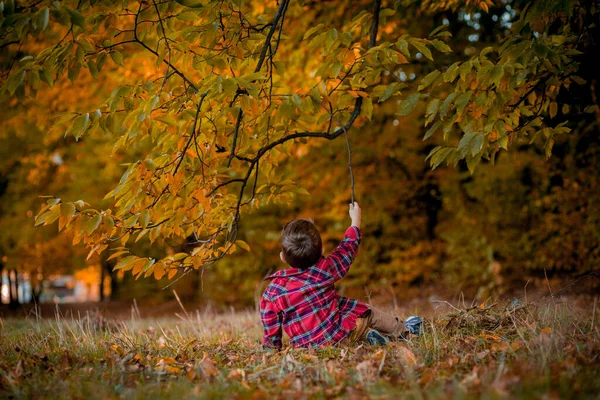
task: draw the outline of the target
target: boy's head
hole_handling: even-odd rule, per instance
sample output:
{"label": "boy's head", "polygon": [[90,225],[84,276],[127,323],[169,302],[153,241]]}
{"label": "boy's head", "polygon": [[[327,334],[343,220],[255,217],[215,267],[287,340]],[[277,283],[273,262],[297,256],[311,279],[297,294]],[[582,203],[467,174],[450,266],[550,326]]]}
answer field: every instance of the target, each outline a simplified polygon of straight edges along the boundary
{"label": "boy's head", "polygon": [[317,263],[322,255],[322,241],[318,230],[311,219],[296,219],[285,225],[282,231],[282,249],[281,256],[282,260],[291,266],[297,268],[307,268]]}

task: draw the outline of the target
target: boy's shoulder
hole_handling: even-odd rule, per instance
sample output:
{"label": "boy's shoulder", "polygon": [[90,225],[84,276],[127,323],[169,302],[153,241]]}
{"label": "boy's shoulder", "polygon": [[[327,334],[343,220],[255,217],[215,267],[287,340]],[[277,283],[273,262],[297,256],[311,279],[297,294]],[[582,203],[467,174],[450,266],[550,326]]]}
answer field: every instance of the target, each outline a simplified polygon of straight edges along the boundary
{"label": "boy's shoulder", "polygon": [[265,281],[271,280],[271,281],[276,279],[279,278],[284,278],[301,274],[306,270],[304,270],[300,269],[291,267],[293,268],[282,269],[284,270],[279,270],[272,274],[264,278]]}

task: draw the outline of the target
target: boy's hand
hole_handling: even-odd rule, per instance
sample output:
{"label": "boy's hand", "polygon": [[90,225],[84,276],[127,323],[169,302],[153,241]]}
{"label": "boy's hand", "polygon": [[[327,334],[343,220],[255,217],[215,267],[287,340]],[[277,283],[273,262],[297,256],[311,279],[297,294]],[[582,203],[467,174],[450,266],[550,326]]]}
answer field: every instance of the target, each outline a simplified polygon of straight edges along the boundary
{"label": "boy's hand", "polygon": [[358,203],[354,202],[354,203],[349,205],[349,213],[352,223],[351,225],[360,228],[361,224],[361,209],[358,204]]}

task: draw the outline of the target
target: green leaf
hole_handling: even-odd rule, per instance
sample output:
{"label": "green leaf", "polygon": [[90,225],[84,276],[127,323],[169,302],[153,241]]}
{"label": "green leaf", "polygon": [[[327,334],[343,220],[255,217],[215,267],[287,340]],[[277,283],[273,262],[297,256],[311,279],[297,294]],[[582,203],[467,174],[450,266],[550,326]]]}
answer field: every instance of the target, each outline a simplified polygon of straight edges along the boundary
{"label": "green leaf", "polygon": [[122,66],[123,65],[123,61],[124,59],[122,53],[117,50],[114,50],[109,53],[109,54],[114,62],[118,65]]}
{"label": "green leaf", "polygon": [[65,219],[69,219],[75,214],[76,210],[74,204],[70,203],[64,203],[60,205],[60,210],[61,216]]}
{"label": "green leaf", "polygon": [[110,234],[114,226],[114,219],[109,216],[104,216],[103,218],[103,222],[106,227],[108,233]]}
{"label": "green leaf", "polygon": [[141,272],[143,273],[148,271],[154,264],[155,263],[155,259],[149,258],[146,262],[142,268]]}
{"label": "green leaf", "polygon": [[124,251],[119,251],[113,254],[109,257],[107,258],[107,262],[108,261],[115,258],[125,254],[127,254],[130,252],[127,250],[122,250]]}
{"label": "green leaf", "polygon": [[149,211],[146,209],[145,209],[141,211],[139,221],[140,225],[144,228],[146,228],[148,224],[150,216]]}
{"label": "green leaf", "polygon": [[325,25],[322,23],[319,24],[309,29],[305,34],[303,38],[303,40],[305,40],[311,36]]}
{"label": "green leaf", "polygon": [[502,66],[500,65],[496,65],[492,70],[490,73],[490,77],[489,78],[490,82],[496,84],[496,86],[499,86],[501,80],[503,75],[504,75],[504,70]]}
{"label": "green leaf", "polygon": [[426,115],[427,119],[426,121],[426,125],[432,121],[435,117],[438,111],[440,103],[440,99],[436,98],[429,103],[426,109]]}
{"label": "green leaf", "polygon": [[433,124],[425,134],[423,138],[423,141],[427,140],[429,138],[438,130],[442,123],[441,121],[437,121],[437,122]]}
{"label": "green leaf", "polygon": [[555,141],[551,137],[546,143],[545,148],[545,152],[546,158],[550,158],[552,154],[552,149],[554,145]]}
{"label": "green leaf", "polygon": [[433,61],[432,53],[431,52],[428,47],[416,39],[409,39],[410,44],[411,44],[421,53],[430,60]]}
{"label": "green leaf", "polygon": [[476,157],[467,157],[466,161],[468,169],[472,176],[472,174],[474,174],[476,166],[478,165],[481,159],[480,155],[479,157],[475,156]]}
{"label": "green leaf", "polygon": [[53,87],[54,82],[52,74],[50,70],[48,69],[43,69],[39,71],[41,81],[45,82],[49,87]]}
{"label": "green leaf", "polygon": [[446,148],[438,148],[438,149],[434,154],[432,150],[432,153],[430,163],[431,168],[434,170],[445,160],[448,155],[452,153],[454,149],[453,149],[449,147],[444,147]]}
{"label": "green leaf", "polygon": [[410,58],[410,53],[407,41],[403,39],[399,39],[396,43],[396,46],[400,52],[406,56],[408,58]]}
{"label": "green leaf", "polygon": [[43,32],[47,28],[49,21],[50,12],[49,8],[45,8],[43,9],[37,13],[36,17],[36,21],[37,27],[39,32]]}
{"label": "green leaf", "polygon": [[401,102],[398,108],[398,112],[395,114],[402,116],[408,115],[410,113],[417,103],[419,99],[420,95],[417,93],[413,93]]}
{"label": "green leaf", "polygon": [[507,150],[508,142],[508,136],[502,136],[497,142],[499,147],[505,149],[503,150]]}
{"label": "green leaf", "polygon": [[86,113],[75,118],[71,127],[71,132],[76,139],[79,139],[83,134],[87,128],[89,124],[89,113]]}
{"label": "green leaf", "polygon": [[484,140],[484,135],[480,134],[479,134],[475,136],[471,142],[470,148],[471,152],[471,155],[474,156],[480,152],[483,148]]}
{"label": "green leaf", "polygon": [[136,261],[136,256],[127,256],[120,260],[117,264],[113,269],[114,271],[122,269],[126,267],[132,263]]}
{"label": "green leaf", "polygon": [[474,131],[470,129],[465,129],[466,133],[464,134],[459,142],[457,149],[460,150],[464,148],[473,138],[477,133],[477,131]]}
{"label": "green leaf", "polygon": [[98,77],[98,69],[96,65],[93,61],[92,62],[91,60],[87,62],[88,70],[89,68],[90,73],[94,79],[97,79]]}
{"label": "green leaf", "polygon": [[401,86],[397,83],[395,82],[387,86],[386,90],[382,93],[378,100],[378,102],[382,102],[386,100],[394,94],[399,90]]}
{"label": "green leaf", "polygon": [[15,95],[14,94],[18,88],[18,87],[22,85],[26,72],[25,70],[22,70],[17,73],[13,75],[8,79],[7,88],[10,94],[11,95]]}
{"label": "green leaf", "polygon": [[442,41],[438,39],[434,39],[432,42],[433,46],[438,50],[441,52],[445,53],[452,52],[451,48],[448,45]]}
{"label": "green leaf", "polygon": [[93,233],[98,227],[100,223],[102,220],[102,216],[100,215],[95,215],[95,216],[89,219],[85,224],[83,228],[84,232],[85,232],[89,235]]}
{"label": "green leaf", "polygon": [[426,76],[421,80],[421,84],[419,85],[417,91],[421,91],[426,88],[433,83],[433,81],[442,73],[438,70],[434,70]]}
{"label": "green leaf", "polygon": [[72,24],[78,26],[82,28],[85,28],[85,17],[78,11],[73,9],[67,8],[66,9],[70,16]]}
{"label": "green leaf", "polygon": [[170,126],[178,126],[178,124],[174,117],[170,115],[167,115],[165,116],[153,118],[156,120],[164,123]]}
{"label": "green leaf", "polygon": [[464,109],[467,105],[472,95],[472,94],[471,90],[467,92],[462,94],[457,100],[455,104],[456,106],[456,114],[458,115],[462,114],[462,113]]}
{"label": "green leaf", "polygon": [[440,118],[442,118],[443,119],[446,115],[450,106],[454,100],[459,94],[458,92],[451,92],[444,100],[441,107],[440,108]]}
{"label": "green leaf", "polygon": [[191,8],[203,8],[204,6],[202,0],[176,0],[177,3],[183,6]]}

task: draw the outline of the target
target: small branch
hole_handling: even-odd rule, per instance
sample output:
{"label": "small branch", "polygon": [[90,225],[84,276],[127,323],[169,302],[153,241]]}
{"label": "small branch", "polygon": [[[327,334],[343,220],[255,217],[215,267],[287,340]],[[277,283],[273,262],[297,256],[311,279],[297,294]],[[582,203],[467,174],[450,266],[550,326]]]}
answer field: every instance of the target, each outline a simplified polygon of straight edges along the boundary
{"label": "small branch", "polygon": [[[139,38],[137,34],[137,29],[139,17],[142,7],[143,2],[141,2],[137,12],[136,11],[135,17],[133,33],[135,42],[139,43],[143,47],[148,51],[154,55],[158,57],[160,55],[155,50],[151,48],[147,45],[141,40]],[[173,65],[167,60],[163,59],[162,61],[169,67],[178,75],[189,85],[193,88],[195,92],[199,91],[197,87],[180,71]]]}
{"label": "small branch", "polygon": [[271,24],[271,26],[264,44],[257,64],[255,68],[254,72],[259,72],[265,59],[267,51],[274,33],[277,27],[279,21],[283,16],[287,7],[289,0],[281,0],[279,8]]}
{"label": "small branch", "polygon": [[232,183],[239,182],[244,182],[244,179],[240,178],[235,178],[237,179],[233,179],[220,183],[213,188],[206,196],[206,197],[210,197],[212,195],[220,188],[228,185]]}
{"label": "small branch", "polygon": [[171,50],[163,23],[163,20],[155,0],[153,0],[153,4],[158,17],[158,20],[160,25],[167,50],[168,56],[168,60],[167,67],[164,78],[159,94],[163,89],[169,76],[169,71],[171,63]]}
{"label": "small branch", "polygon": [[204,100],[208,94],[208,90],[207,92],[203,93],[198,104],[190,137],[181,153],[179,161],[174,170],[173,175],[176,175],[177,172],[182,163],[188,148],[191,144],[195,137],[196,133],[196,128],[198,124],[200,110]]}
{"label": "small branch", "polygon": [[236,143],[237,141],[240,125],[243,117],[243,110],[240,108],[236,123],[233,134],[233,141],[230,155],[228,159],[227,166],[229,168],[233,159],[235,156]]}

